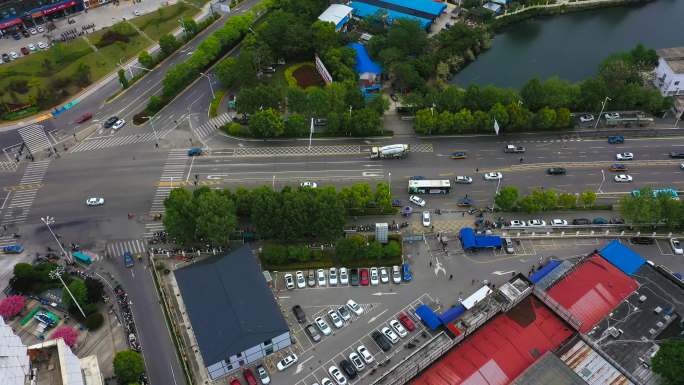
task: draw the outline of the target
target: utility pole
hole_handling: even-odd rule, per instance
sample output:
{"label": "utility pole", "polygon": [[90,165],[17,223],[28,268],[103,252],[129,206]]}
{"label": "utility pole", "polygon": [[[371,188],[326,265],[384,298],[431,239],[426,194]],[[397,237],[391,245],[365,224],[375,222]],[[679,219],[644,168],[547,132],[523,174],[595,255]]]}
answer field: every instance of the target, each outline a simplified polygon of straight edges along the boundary
{"label": "utility pole", "polygon": [[63,286],[66,290],[76,306],[84,318],[84,319],[87,318],[83,310],[78,302],[73,295],[73,294],[63,280],[61,276],[63,269],[64,268],[60,267],[56,269],[49,272],[49,277],[53,279],[59,279]]}
{"label": "utility pole", "polygon": [[603,113],[605,106],[606,105],[608,101],[612,100],[611,98],[607,97],[606,96],[604,100],[602,103],[602,107],[598,117],[597,117],[594,129],[596,130],[599,122]]}
{"label": "utility pole", "polygon": [[41,221],[46,225],[49,231],[52,235],[60,248],[63,254],[63,257],[69,261],[73,261],[69,253],[67,253],[63,246],[61,241],[58,238],[51,228],[50,224],[54,224],[54,218],[49,216],[45,216],[47,217],[41,217]]}

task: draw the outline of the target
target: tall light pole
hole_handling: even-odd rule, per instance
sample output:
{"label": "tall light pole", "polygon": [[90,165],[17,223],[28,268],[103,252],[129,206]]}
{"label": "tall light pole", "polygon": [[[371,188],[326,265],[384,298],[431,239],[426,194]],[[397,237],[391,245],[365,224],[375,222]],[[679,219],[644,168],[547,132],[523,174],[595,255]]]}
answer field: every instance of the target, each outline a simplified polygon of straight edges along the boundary
{"label": "tall light pole", "polygon": [[211,79],[208,75],[204,73],[200,73],[200,76],[205,77],[207,78],[209,83],[210,89],[212,95],[212,99],[215,99],[215,96]]}
{"label": "tall light pole", "polygon": [[156,131],[154,127],[154,119],[155,115],[151,116],[147,116],[143,117],[149,119],[153,132],[155,139],[155,146],[158,147],[158,139]]}
{"label": "tall light pole", "polygon": [[597,117],[594,129],[596,130],[599,122],[603,113],[605,106],[606,105],[608,101],[612,100],[611,98],[607,97],[606,96],[604,100],[602,103],[602,107],[598,117]]}
{"label": "tall light pole", "polygon": [[68,260],[71,261],[72,259],[69,253],[67,253],[63,246],[61,242],[51,228],[50,224],[54,224],[54,218],[49,216],[45,216],[47,217],[41,217],[41,221],[45,224],[52,235],[59,246],[63,254],[63,257]]}
{"label": "tall light pole", "polygon": [[388,172],[389,184],[388,183],[389,189],[390,200],[392,199],[391,186],[391,181],[392,183],[391,176],[391,172]]}
{"label": "tall light pole", "polygon": [[49,277],[53,279],[59,279],[63,286],[66,290],[82,315],[85,318],[83,319],[87,318],[83,310],[71,291],[68,287],[63,280],[61,276],[63,269],[64,268],[60,267],[49,272]]}

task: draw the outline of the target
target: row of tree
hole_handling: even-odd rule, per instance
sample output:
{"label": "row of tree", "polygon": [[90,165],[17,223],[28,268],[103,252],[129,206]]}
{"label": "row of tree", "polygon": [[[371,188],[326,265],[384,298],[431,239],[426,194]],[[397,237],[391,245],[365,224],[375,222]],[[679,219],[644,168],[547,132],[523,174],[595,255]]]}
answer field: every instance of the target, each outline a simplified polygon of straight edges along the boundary
{"label": "row of tree", "polygon": [[348,215],[359,215],[369,211],[376,212],[393,212],[389,188],[386,183],[379,183],[374,192],[367,183],[360,183],[343,189],[339,192],[332,186],[317,188],[296,188],[286,187],[279,191],[275,191],[266,186],[250,190],[240,188],[233,192],[229,190],[214,190],[205,186],[191,192],[184,188],[174,189],[165,201],[166,214],[163,220],[164,226],[170,237],[180,244],[189,245],[209,243],[218,246],[227,245],[231,237],[236,235],[238,219],[249,221],[261,239],[296,240],[310,239],[333,240],[340,236]]}
{"label": "row of tree", "polygon": [[651,188],[642,188],[639,194],[626,196],[620,200],[620,210],[622,215],[628,223],[638,227],[647,228],[652,228],[657,225],[662,226],[670,230],[680,229],[684,229],[684,203],[679,200],[672,199],[669,194],[660,194],[654,196]]}
{"label": "row of tree", "polygon": [[588,190],[578,194],[568,193],[559,193],[551,189],[537,189],[525,196],[521,196],[517,187],[513,186],[505,186],[499,191],[495,197],[495,203],[498,208],[504,211],[512,211],[517,210],[532,213],[560,209],[572,209],[577,207],[588,208],[594,206],[596,201],[596,194],[592,191]]}

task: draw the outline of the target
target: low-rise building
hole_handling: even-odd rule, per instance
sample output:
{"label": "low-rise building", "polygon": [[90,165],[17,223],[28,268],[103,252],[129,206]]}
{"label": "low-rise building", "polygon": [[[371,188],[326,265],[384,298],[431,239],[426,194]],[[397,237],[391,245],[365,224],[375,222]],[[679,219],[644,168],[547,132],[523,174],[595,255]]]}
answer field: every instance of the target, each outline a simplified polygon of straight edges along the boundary
{"label": "low-rise building", "polygon": [[655,50],[659,57],[658,64],[655,70],[654,84],[660,91],[663,96],[667,96],[684,95],[684,47],[674,47]]}
{"label": "low-rise building", "polygon": [[351,19],[353,8],[346,5],[340,4],[331,4],[317,19],[324,22],[330,22],[334,24],[337,32],[344,30],[349,20]]}

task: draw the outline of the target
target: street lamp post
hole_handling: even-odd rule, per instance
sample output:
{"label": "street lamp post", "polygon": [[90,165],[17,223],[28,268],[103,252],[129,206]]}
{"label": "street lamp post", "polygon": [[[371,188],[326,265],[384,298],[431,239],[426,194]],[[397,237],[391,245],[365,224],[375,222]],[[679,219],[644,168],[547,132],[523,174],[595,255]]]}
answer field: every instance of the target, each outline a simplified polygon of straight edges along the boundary
{"label": "street lamp post", "polygon": [[606,105],[608,101],[612,100],[611,98],[607,97],[606,96],[604,100],[602,103],[602,107],[598,117],[597,117],[594,129],[596,130],[599,122],[603,113],[605,106]]}
{"label": "street lamp post", "polygon": [[154,127],[154,115],[152,116],[148,116],[142,117],[149,119],[153,132],[155,139],[155,146],[158,147],[158,139],[156,131]]}
{"label": "street lamp post", "polygon": [[49,276],[50,278],[55,279],[59,279],[63,286],[66,290],[74,303],[84,318],[84,319],[87,318],[83,310],[71,291],[68,287],[63,280],[61,276],[63,269],[61,267],[54,270],[50,271]]}
{"label": "street lamp post", "polygon": [[67,253],[63,246],[61,242],[53,231],[50,225],[54,223],[54,218],[49,216],[45,216],[47,217],[41,217],[41,221],[46,225],[50,233],[51,233],[61,250],[65,259],[72,260],[71,256]]}
{"label": "street lamp post", "polygon": [[392,189],[391,184],[392,180],[391,179],[391,172],[388,172],[388,176],[389,182],[388,187],[389,185],[389,190],[390,200],[392,195],[391,191],[391,187]]}
{"label": "street lamp post", "polygon": [[211,79],[208,75],[204,73],[200,73],[200,76],[205,77],[207,78],[209,83],[210,89],[212,95],[212,99],[215,99],[215,96]]}

